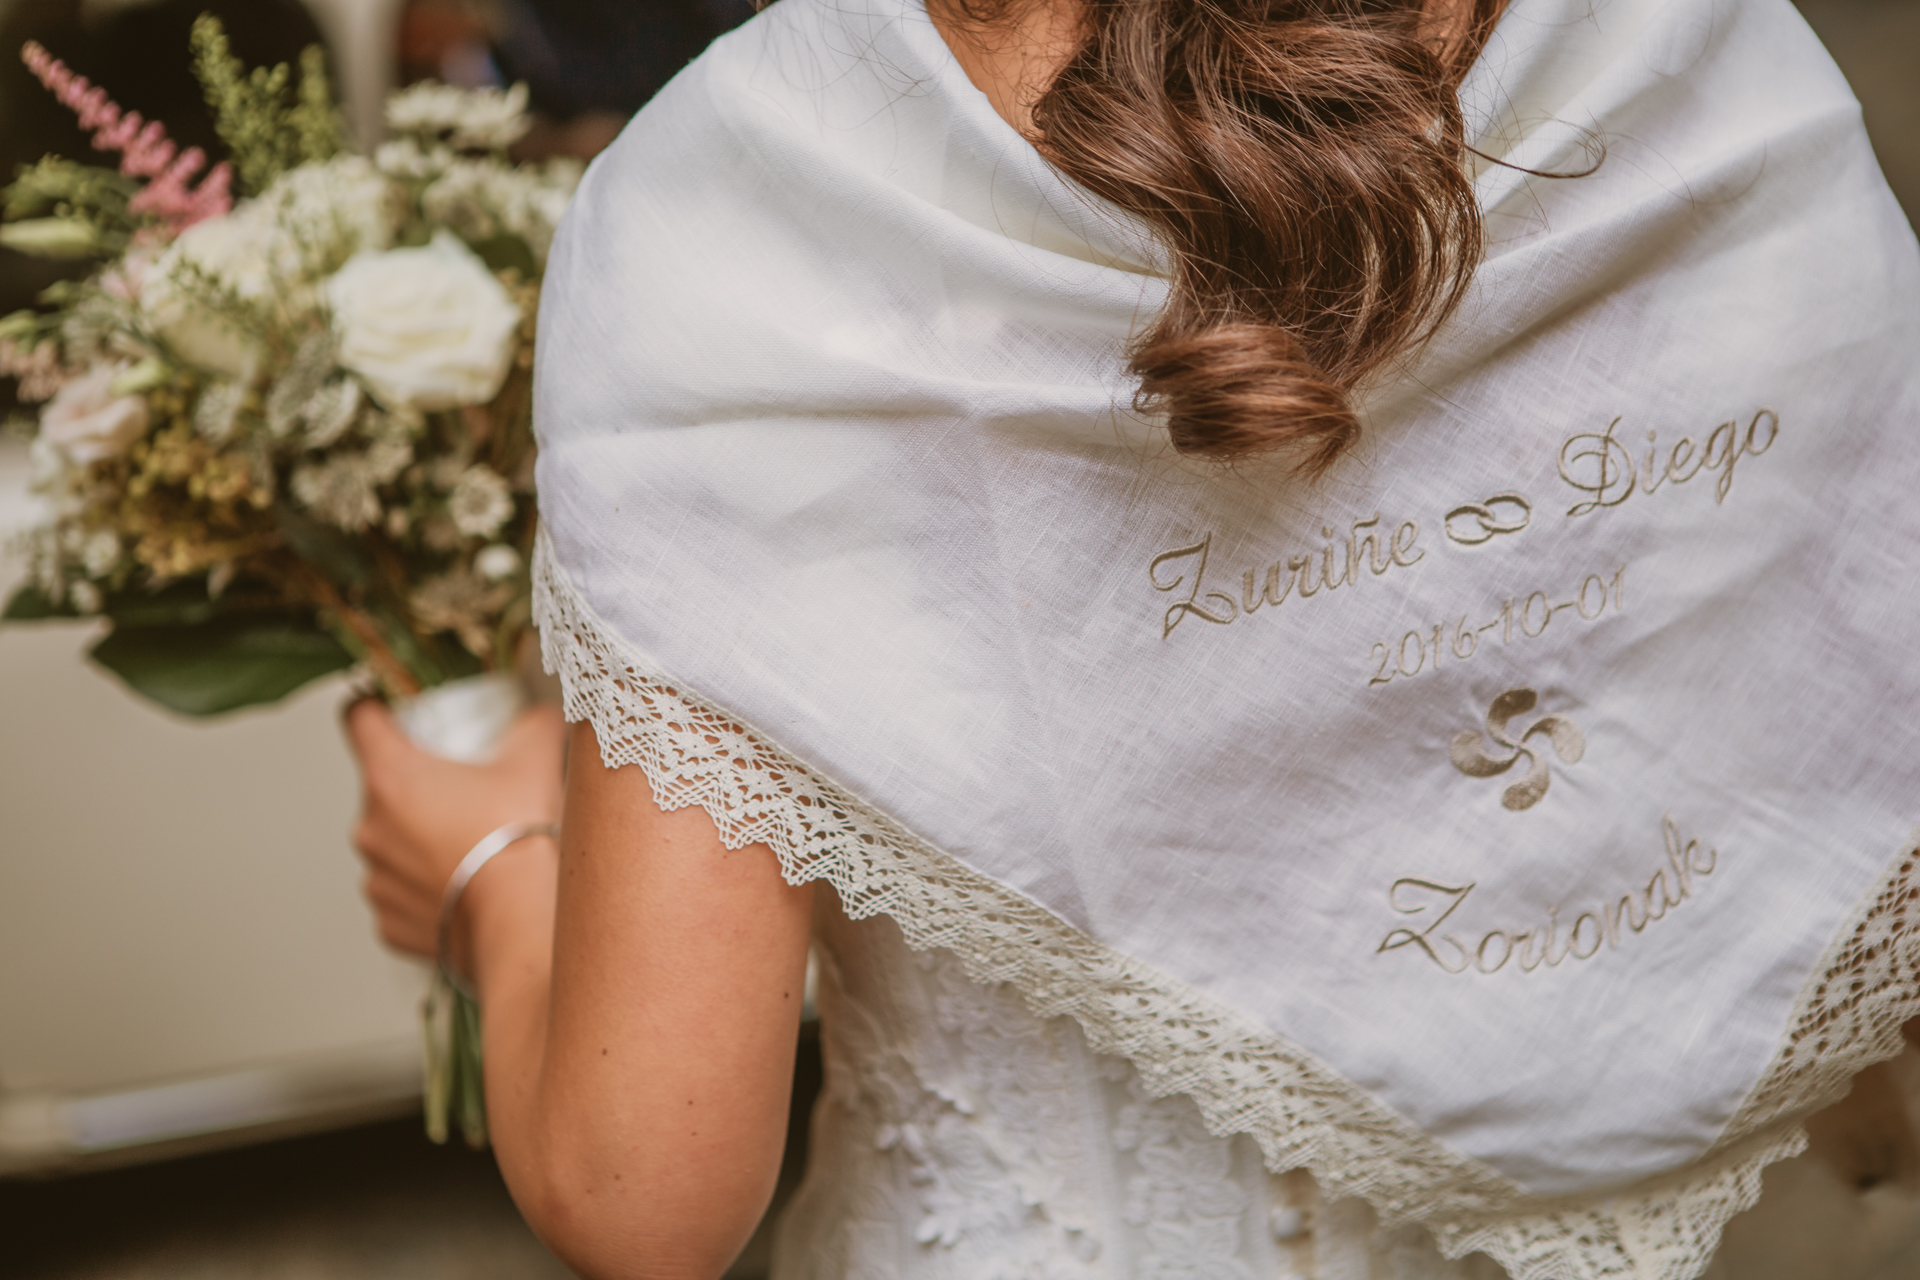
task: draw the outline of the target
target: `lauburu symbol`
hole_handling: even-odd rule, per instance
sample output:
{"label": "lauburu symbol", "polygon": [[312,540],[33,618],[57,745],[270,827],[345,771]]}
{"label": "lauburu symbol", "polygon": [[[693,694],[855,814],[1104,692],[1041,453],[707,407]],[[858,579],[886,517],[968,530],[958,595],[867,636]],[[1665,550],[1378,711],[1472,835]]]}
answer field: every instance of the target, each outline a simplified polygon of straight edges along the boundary
{"label": "lauburu symbol", "polygon": [[1528,761],[1528,776],[1507,788],[1502,801],[1506,808],[1517,811],[1532,807],[1546,794],[1550,781],[1550,766],[1543,751],[1525,744],[1537,735],[1545,735],[1559,759],[1569,765],[1580,762],[1585,750],[1584,734],[1571,720],[1559,715],[1546,715],[1515,736],[1509,732],[1509,722],[1534,709],[1539,699],[1533,689],[1519,688],[1506,691],[1493,700],[1486,721],[1486,736],[1508,751],[1502,758],[1487,754],[1480,732],[1466,729],[1454,737],[1449,752],[1454,767],[1472,777],[1492,777],[1506,772],[1523,757]]}

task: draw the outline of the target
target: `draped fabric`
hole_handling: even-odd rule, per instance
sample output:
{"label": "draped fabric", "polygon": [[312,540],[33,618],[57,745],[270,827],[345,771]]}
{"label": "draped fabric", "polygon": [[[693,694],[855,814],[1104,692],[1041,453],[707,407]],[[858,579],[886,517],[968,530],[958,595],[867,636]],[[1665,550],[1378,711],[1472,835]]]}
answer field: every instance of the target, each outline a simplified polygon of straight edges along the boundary
{"label": "draped fabric", "polygon": [[543,527],[537,594],[549,658],[610,763],[642,766],[664,805],[703,804],[729,841],[771,844],[791,879],[828,878],[852,915],[891,914],[912,945],[951,947],[977,978],[1013,981],[1038,1013],[1072,1013],[1097,1051],[1125,1055],[1154,1094],[1190,1093],[1215,1132],[1251,1134],[1273,1170],[1309,1167],[1332,1194],[1366,1196],[1388,1223],[1424,1222],[1451,1256],[1484,1248],[1517,1276],[1693,1276],[1769,1161],[1798,1148],[1797,1118],[1898,1045],[1897,1025],[1920,1008],[1908,854],[1920,805],[1911,639],[1920,629],[1912,429],[1920,415],[1920,263],[1837,71],[1784,0],[1517,0],[1465,86],[1490,242],[1468,303],[1426,350],[1366,392],[1363,445],[1314,488],[1256,466],[1222,472],[1173,457],[1158,423],[1133,411],[1123,349],[1165,295],[1158,248],[1133,222],[1052,172],[971,87],[913,0],[781,0],[675,78],[590,171],[552,252],[542,310],[536,408]]}

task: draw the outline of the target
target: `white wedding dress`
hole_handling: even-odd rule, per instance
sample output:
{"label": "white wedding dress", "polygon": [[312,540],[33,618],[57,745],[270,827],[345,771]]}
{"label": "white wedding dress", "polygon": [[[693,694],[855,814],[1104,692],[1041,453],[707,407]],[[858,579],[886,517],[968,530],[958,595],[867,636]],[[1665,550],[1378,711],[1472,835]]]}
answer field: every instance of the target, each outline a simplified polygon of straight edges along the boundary
{"label": "white wedding dress", "polygon": [[1379,1232],[1368,1207],[1358,1201],[1322,1202],[1308,1174],[1268,1175],[1252,1140],[1211,1136],[1190,1099],[1149,1097],[1126,1061],[1092,1052],[1071,1018],[1035,1018],[1011,987],[976,985],[948,951],[913,952],[884,915],[853,923],[831,904],[818,922],[819,1002],[826,1082],[814,1115],[808,1172],[779,1226],[772,1280],[1496,1280],[1504,1274],[1481,1254],[1457,1263],[1443,1259],[1423,1231]]}

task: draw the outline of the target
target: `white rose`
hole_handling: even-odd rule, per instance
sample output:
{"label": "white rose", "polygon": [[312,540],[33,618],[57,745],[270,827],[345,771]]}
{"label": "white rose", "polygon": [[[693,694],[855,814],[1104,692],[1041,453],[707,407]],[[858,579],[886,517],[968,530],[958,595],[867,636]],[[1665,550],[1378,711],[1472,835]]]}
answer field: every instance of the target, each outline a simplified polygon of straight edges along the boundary
{"label": "white rose", "polygon": [[310,282],[353,253],[386,248],[391,241],[397,193],[391,182],[362,157],[348,156],[300,166],[281,174],[259,197],[243,202],[226,216],[204,220],[185,230],[143,274],[138,299],[155,331],[181,359],[248,384],[256,378],[263,352],[245,319],[224,316],[210,308],[200,287],[209,284],[260,312],[298,312],[313,304]]}
{"label": "white rose", "polygon": [[259,341],[237,321],[211,311],[194,287],[201,280],[225,290],[245,304],[265,306],[272,301],[290,256],[297,259],[297,248],[263,208],[252,202],[225,216],[201,221],[182,233],[146,274],[140,290],[140,303],[155,331],[181,359],[242,381],[252,381],[262,354]]}
{"label": "white rose", "polygon": [[61,451],[71,462],[82,465],[118,455],[146,432],[149,421],[147,403],[138,395],[115,396],[113,382],[124,370],[117,366],[100,366],[64,385],[41,412],[40,437]]}
{"label": "white rose", "polygon": [[362,255],[347,263],[327,285],[342,366],[356,373],[386,407],[434,410],[487,402],[497,393],[510,368],[521,312],[485,264],[456,238],[442,232],[428,246]]}

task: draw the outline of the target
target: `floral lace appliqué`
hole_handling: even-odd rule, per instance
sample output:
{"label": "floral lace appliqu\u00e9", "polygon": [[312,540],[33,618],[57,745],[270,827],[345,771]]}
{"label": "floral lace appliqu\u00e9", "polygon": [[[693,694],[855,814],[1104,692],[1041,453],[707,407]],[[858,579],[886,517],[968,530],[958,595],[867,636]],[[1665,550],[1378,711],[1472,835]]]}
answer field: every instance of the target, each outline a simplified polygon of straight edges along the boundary
{"label": "floral lace appliqu\u00e9", "polygon": [[1184,1097],[1153,1099],[1129,1071],[1126,1088],[1131,1100],[1120,1109],[1113,1131],[1115,1148],[1133,1154],[1142,1171],[1128,1181],[1127,1219],[1143,1229],[1146,1246],[1138,1268],[1142,1280],[1255,1280],[1241,1256],[1241,1227],[1248,1207],[1245,1192],[1231,1177],[1231,1149],[1227,1143],[1206,1132],[1197,1109]]}

